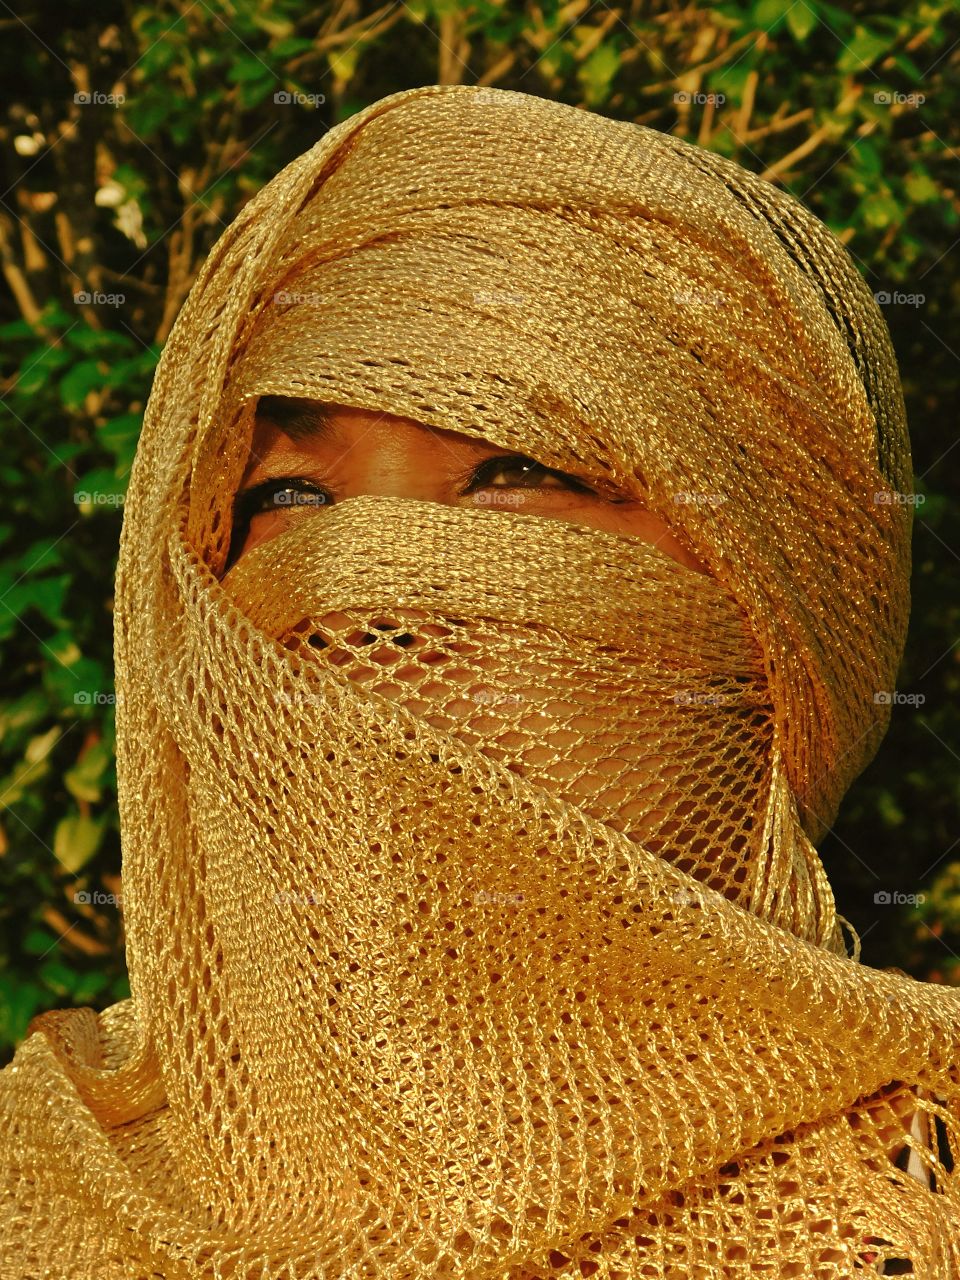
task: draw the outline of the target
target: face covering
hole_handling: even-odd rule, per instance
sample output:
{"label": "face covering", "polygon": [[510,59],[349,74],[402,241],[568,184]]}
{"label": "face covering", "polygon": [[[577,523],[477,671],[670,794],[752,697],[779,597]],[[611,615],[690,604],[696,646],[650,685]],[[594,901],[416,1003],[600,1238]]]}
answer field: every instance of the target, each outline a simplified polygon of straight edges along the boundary
{"label": "face covering", "polygon": [[[958,993],[861,966],[856,935],[849,948],[816,847],[885,731],[908,615],[910,457],[896,365],[880,312],[838,241],[795,201],[724,159],[657,132],[509,91],[432,86],[391,95],[338,126],[251,199],[211,253],[174,328],[157,372],[127,498],[116,597],[118,757],[130,998],[106,1010],[45,1014],[4,1073],[3,1246],[20,1271],[103,1277],[709,1277],[874,1275],[909,1258],[916,1276],[960,1276]],[[465,508],[367,493],[305,515],[228,565],[233,499],[247,461],[258,398],[270,394],[357,406],[476,436],[645,503],[693,547],[709,574],[683,566],[640,538],[495,506]]]}

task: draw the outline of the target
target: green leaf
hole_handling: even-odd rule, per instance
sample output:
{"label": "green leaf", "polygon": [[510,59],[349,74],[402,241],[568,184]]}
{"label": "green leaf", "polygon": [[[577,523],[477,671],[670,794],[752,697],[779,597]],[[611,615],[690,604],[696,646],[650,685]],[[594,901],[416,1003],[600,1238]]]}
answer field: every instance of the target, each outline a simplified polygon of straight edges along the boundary
{"label": "green leaf", "polygon": [[901,52],[895,52],[893,56],[894,65],[909,78],[910,82],[914,84],[920,83],[925,79],[925,74],[921,68],[906,54]]}
{"label": "green leaf", "polygon": [[593,104],[599,104],[608,96],[611,83],[620,66],[620,53],[613,43],[599,45],[587,58],[578,70],[578,79],[584,87],[588,100]]}
{"label": "green leaf", "polygon": [[[258,13],[252,15],[254,25],[274,37],[289,38],[295,29],[294,23],[288,19],[282,19]],[[271,52],[276,52],[275,47]]]}
{"label": "green leaf", "polygon": [[[150,182],[144,173],[131,164],[123,163],[116,166],[113,174],[114,180],[122,186],[127,195],[139,200],[148,195],[150,188]],[[133,349],[136,345],[134,340],[130,337],[129,344]]]}
{"label": "green leaf", "polygon": [[90,1005],[110,981],[109,975],[101,971],[90,972],[75,974],[73,979],[72,996],[75,1003],[79,1005]]}
{"label": "green leaf", "polygon": [[0,1038],[10,1047],[17,1045],[25,1038],[27,1027],[34,1015],[47,1007],[44,990],[32,980],[21,978],[15,973],[0,973]]}
{"label": "green leaf", "polygon": [[128,975],[124,973],[114,980],[110,989],[111,994],[116,1001],[121,1001],[130,997],[130,988]]}
{"label": "green leaf", "polygon": [[340,51],[330,51],[327,56],[330,68],[336,80],[343,82],[349,82],[354,76],[361,50],[358,42],[347,49]]}
{"label": "green leaf", "polygon": [[53,845],[54,854],[67,871],[75,874],[85,866],[98,850],[105,828],[107,815],[101,815],[96,818],[73,813],[61,819],[55,829]]}
{"label": "green leaf", "polygon": [[[113,692],[111,677],[103,663],[88,657],[74,657],[72,652],[65,659],[56,651],[54,661],[48,664],[44,673],[44,686],[49,692],[57,708],[69,710],[71,715],[86,719],[95,718],[111,705],[110,701],[103,702],[101,698],[109,698]],[[48,647],[53,648],[55,640]]]}
{"label": "green leaf", "polygon": [[889,35],[876,32],[862,26],[856,26],[852,37],[843,49],[837,62],[837,69],[844,73],[862,74],[879,58],[890,50],[892,41]]}
{"label": "green leaf", "polygon": [[77,481],[73,495],[78,511],[85,515],[89,515],[96,511],[121,511],[129,477],[128,475],[118,477],[114,469],[104,468],[97,468],[86,473]]}
{"label": "green leaf", "polygon": [[872,186],[872,180],[880,176],[884,170],[883,158],[880,151],[873,141],[867,138],[861,138],[856,141],[849,153],[851,160],[868,178]]}
{"label": "green leaf", "polygon": [[38,975],[46,987],[59,997],[71,996],[75,985],[77,976],[71,968],[53,956],[40,967]]}
{"label": "green leaf", "polygon": [[66,771],[63,776],[64,783],[72,795],[79,800],[97,804],[102,798],[103,784],[108,774],[111,761],[110,753],[103,743],[96,743],[86,751],[74,766]]}
{"label": "green leaf", "polygon": [[[32,787],[50,772],[50,765],[46,759],[32,760],[24,759],[16,764],[8,776],[0,781],[0,809],[12,809],[22,801]],[[56,728],[55,732],[59,735],[60,731]]]}
{"label": "green leaf", "polygon": [[85,441],[62,441],[58,440],[55,447],[55,457],[50,461],[55,461],[63,464],[89,449],[89,443]]}
{"label": "green leaf", "polygon": [[238,84],[261,80],[265,77],[272,79],[276,77],[274,71],[259,58],[254,55],[245,53],[240,55],[230,68],[227,74],[227,81],[231,84]]}
{"label": "green leaf", "polygon": [[131,351],[134,345],[134,339],[125,332],[119,333],[109,330],[96,330],[85,324],[80,324],[71,329],[66,336],[66,342],[73,348],[86,354],[114,354]]}
{"label": "green leaf", "polygon": [[902,826],[905,816],[893,797],[886,793],[881,793],[878,797],[878,812],[884,826],[890,828]]}
{"label": "green leaf", "polygon": [[921,171],[909,173],[904,180],[904,188],[911,201],[918,204],[941,200],[942,196],[940,188],[928,173]]}
{"label": "green leaf", "polygon": [[25,552],[13,562],[15,569],[24,574],[37,573],[60,563],[64,539],[59,536],[42,539],[31,544]]}
{"label": "green leaf", "polygon": [[57,940],[45,931],[38,928],[32,928],[26,935],[23,941],[23,948],[29,955],[41,956],[51,950],[56,944]]}
{"label": "green leaf", "polygon": [[98,360],[81,360],[62,379],[59,386],[61,402],[67,409],[81,409],[89,392],[101,389],[105,378]]}
{"label": "green leaf", "polygon": [[24,755],[25,761],[30,764],[44,762],[61,735],[59,726],[54,725],[45,733],[37,736],[31,740]]}
{"label": "green leaf", "polygon": [[817,25],[819,20],[815,7],[807,0],[797,0],[786,13],[786,21],[788,29],[798,43],[803,43]]}
{"label": "green leaf", "polygon": [[[251,109],[257,106],[269,95],[277,91],[281,82],[271,74],[257,81],[247,82],[240,86],[238,92],[241,105],[246,109]],[[183,139],[184,143],[193,131],[188,128]]]}
{"label": "green leaf", "polygon": [[151,346],[150,348],[140,351],[128,358],[111,361],[108,371],[104,376],[103,386],[125,389],[131,387],[141,388],[144,376],[154,371],[159,354],[159,348]]}
{"label": "green leaf", "polygon": [[865,226],[878,230],[882,230],[893,225],[897,225],[902,221],[903,215],[899,203],[887,192],[878,192],[870,195],[861,202],[860,209],[862,219]]}
{"label": "green leaf", "polygon": [[823,0],[818,0],[818,12],[822,21],[827,24],[838,39],[844,38],[846,32],[851,29],[854,22],[854,16],[843,9],[828,3]]}
{"label": "green leaf", "polygon": [[[140,137],[147,137],[158,134],[175,107],[173,100],[165,96],[157,96],[143,100],[135,99],[130,112],[131,126]],[[172,49],[169,56],[173,57]]]}
{"label": "green leaf", "polygon": [[20,338],[37,338],[36,328],[25,320],[21,319],[0,325],[0,341],[13,340]]}
{"label": "green leaf", "polygon": [[71,362],[73,358],[69,350],[62,346],[47,346],[40,352],[31,352],[23,361],[13,390],[19,395],[32,396],[47,387],[53,374]]}
{"label": "green leaf", "polygon": [[47,641],[47,652],[53,656],[57,666],[72,667],[81,660],[82,652],[73,635],[68,631],[62,631]]}
{"label": "green leaf", "polygon": [[33,580],[27,578],[11,587],[3,597],[3,604],[8,612],[19,618],[32,608],[36,610],[49,621],[57,624],[63,622],[63,605],[65,593],[70,583],[70,574],[63,574],[50,577]]}
{"label": "green leaf", "polygon": [[69,313],[57,298],[52,298],[44,304],[41,316],[41,322],[46,328],[58,330],[62,332],[69,329],[77,317],[72,306]]}
{"label": "green leaf", "polygon": [[112,453],[117,459],[118,463],[124,466],[129,465],[135,451],[141,431],[143,415],[135,413],[124,413],[113,417],[96,428],[96,433],[98,440],[108,452]]}
{"label": "green leaf", "polygon": [[753,22],[767,32],[773,33],[780,26],[787,15],[793,0],[760,0],[753,8]]}
{"label": "green leaf", "polygon": [[925,524],[929,526],[938,525],[954,508],[955,500],[943,494],[928,492],[925,496],[925,502],[917,509],[922,515]]}
{"label": "green leaf", "polygon": [[314,48],[313,40],[297,37],[291,37],[280,41],[270,49],[272,57],[286,59],[306,52]]}
{"label": "green leaf", "polygon": [[709,83],[711,92],[721,93],[732,103],[736,104],[742,101],[744,89],[752,68],[752,60],[749,55],[730,68],[722,68],[711,75]]}
{"label": "green leaf", "polygon": [[41,689],[34,687],[25,691],[20,697],[0,705],[0,743],[34,727],[48,711],[48,702]]}

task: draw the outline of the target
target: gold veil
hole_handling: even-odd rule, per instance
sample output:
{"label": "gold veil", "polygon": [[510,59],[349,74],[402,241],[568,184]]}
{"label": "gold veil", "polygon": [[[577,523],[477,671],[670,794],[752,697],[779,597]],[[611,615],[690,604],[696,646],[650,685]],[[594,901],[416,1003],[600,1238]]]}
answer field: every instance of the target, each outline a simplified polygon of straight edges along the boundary
{"label": "gold veil", "polygon": [[[0,1273],[4,1278],[559,1278],[851,1277],[909,1258],[915,1277],[960,1277],[960,993],[862,966],[848,948],[816,847],[885,731],[908,615],[911,462],[896,362],[879,308],[839,242],[794,200],[724,159],[656,131],[507,90],[430,86],[391,95],[338,126],[255,195],[213,249],[163,350],[126,502],[116,598],[118,761],[130,998],[106,1010],[43,1014],[1,1078]],[[639,538],[512,511],[363,495],[298,521],[227,568],[233,495],[247,460],[257,399],[270,394],[362,407],[474,435],[645,502],[694,547],[710,576],[679,564]]]}

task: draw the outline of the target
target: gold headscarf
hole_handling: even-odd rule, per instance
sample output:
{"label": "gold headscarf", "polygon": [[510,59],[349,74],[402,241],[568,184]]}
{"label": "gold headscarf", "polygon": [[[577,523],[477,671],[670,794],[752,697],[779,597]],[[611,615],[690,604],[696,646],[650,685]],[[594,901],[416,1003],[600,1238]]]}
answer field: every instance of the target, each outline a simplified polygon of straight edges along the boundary
{"label": "gold headscarf", "polygon": [[[850,1276],[908,1258],[917,1277],[960,1276],[960,993],[861,966],[847,951],[816,845],[884,733],[908,615],[910,457],[896,364],[880,312],[840,243],[794,200],[729,162],[670,136],[515,92],[433,85],[388,96],[334,129],[251,199],[211,253],[172,332],[155,379],[126,504],[116,598],[119,778],[131,999],[106,1010],[44,1014],[3,1075],[3,1277],[415,1278]],[[645,503],[693,547],[710,575],[680,564],[640,538],[513,510],[364,495],[302,518],[226,570],[233,495],[247,460],[257,399],[271,394],[356,406],[474,435]]]}

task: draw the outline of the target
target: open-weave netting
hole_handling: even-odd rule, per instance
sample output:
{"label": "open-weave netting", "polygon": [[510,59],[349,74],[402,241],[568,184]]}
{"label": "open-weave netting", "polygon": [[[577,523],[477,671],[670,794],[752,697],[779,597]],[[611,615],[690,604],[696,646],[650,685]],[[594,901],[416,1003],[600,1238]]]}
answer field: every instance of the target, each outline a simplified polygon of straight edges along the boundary
{"label": "open-weave netting", "polygon": [[[907,623],[911,465],[897,368],[881,313],[845,250],[798,202],[730,162],[670,136],[517,92],[431,85],[386,97],[333,129],[247,203],[210,255],[166,344],[127,497],[116,596],[119,777],[130,998],[109,1008],[43,1014],[0,1079],[0,1276],[22,1280],[493,1278],[500,1280],[711,1280],[716,1277],[960,1276],[960,992],[860,965],[855,934],[849,950],[816,847],[885,731]],[[493,504],[457,505],[370,493],[290,516],[279,533],[229,563],[233,497],[247,465],[258,399],[269,395],[357,407],[475,436],[647,505],[697,553],[705,575],[639,537]]]}

